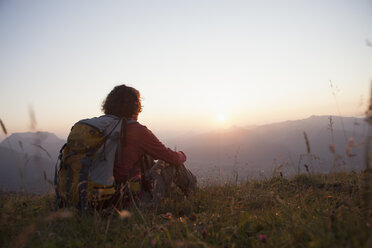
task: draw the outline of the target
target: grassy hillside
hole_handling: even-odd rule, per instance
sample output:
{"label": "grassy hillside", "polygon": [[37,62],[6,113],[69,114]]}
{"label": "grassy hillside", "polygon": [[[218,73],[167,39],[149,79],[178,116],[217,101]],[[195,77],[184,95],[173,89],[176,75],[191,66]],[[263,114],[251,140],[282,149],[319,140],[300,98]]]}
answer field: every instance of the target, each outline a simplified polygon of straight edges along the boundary
{"label": "grassy hillside", "polygon": [[240,185],[230,184],[205,186],[187,200],[177,191],[172,192],[170,200],[166,200],[157,211],[129,209],[129,213],[122,211],[122,218],[117,214],[107,217],[92,215],[84,220],[71,210],[55,212],[51,211],[52,196],[40,196],[2,195],[0,199],[0,247],[27,247],[372,247],[371,233],[370,204],[368,200],[370,192],[363,174],[347,173],[316,176],[300,175],[290,180],[278,177],[260,181],[251,181]]}

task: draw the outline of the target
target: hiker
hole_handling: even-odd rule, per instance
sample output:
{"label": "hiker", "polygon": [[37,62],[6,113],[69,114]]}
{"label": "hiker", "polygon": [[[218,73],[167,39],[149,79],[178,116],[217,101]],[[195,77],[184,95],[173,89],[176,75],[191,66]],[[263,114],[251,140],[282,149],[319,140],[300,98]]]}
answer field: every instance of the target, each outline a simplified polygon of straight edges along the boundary
{"label": "hiker", "polygon": [[[134,88],[123,85],[118,85],[108,94],[102,105],[102,110],[105,115],[112,115],[120,118],[124,118],[127,122],[121,136],[121,150],[117,152],[115,161],[113,174],[117,187],[117,191],[123,196],[127,182],[131,182],[131,192],[138,190],[136,195],[140,203],[158,205],[165,196],[171,186],[172,182],[180,188],[185,195],[187,195],[196,188],[196,177],[185,167],[186,155],[181,151],[174,151],[167,147],[145,126],[140,124],[137,120],[139,114],[142,110],[140,95],[139,91]],[[120,194],[116,194],[116,205],[123,203],[119,197]],[[156,164],[153,160],[157,160]]]}
{"label": "hiker", "polygon": [[66,144],[61,148],[59,157],[56,165],[54,182],[56,194],[55,209],[73,206],[78,207],[84,216],[88,210],[95,209],[100,210],[113,207],[121,209],[133,203],[137,203],[147,206],[156,207],[166,195],[173,183],[179,187],[186,196],[196,188],[196,178],[184,165],[187,156],[182,152],[173,151],[162,144],[151,131],[137,121],[138,115],[142,109],[140,94],[136,89],[123,85],[118,85],[107,96],[102,105],[102,109],[105,115],[81,120],[74,124],[68,136]]}

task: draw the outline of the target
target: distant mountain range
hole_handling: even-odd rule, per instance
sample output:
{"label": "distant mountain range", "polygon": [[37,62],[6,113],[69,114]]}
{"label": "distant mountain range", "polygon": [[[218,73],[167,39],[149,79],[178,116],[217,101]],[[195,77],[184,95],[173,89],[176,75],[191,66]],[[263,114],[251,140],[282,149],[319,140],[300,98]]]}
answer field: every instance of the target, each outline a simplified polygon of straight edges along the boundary
{"label": "distant mountain range", "polygon": [[[223,180],[227,177],[239,179],[273,175],[275,173],[287,176],[305,172],[314,173],[319,172],[324,173],[342,169],[359,171],[363,168],[364,148],[363,144],[367,130],[367,125],[362,118],[348,117],[311,116],[307,119],[283,122],[259,126],[241,127],[234,127],[224,130],[201,134],[190,135],[167,141],[166,145],[170,147],[176,146],[185,152],[188,159],[186,164],[201,180],[212,180],[219,179]],[[59,139],[55,134],[46,132],[26,133],[14,133],[0,143],[0,188],[12,191],[20,191],[24,186],[29,192],[44,193],[52,189],[48,180],[53,180],[54,168],[58,153],[65,140]],[[306,133],[310,151],[308,152],[304,132]],[[21,178],[23,174],[23,183]]]}
{"label": "distant mountain range", "polygon": [[18,192],[26,190],[27,192],[43,194],[49,191],[52,185],[47,181],[53,179],[53,161],[45,158],[24,154],[2,146],[0,146],[0,189],[8,191],[13,191]]}
{"label": "distant mountain range", "polygon": [[9,191],[23,191],[25,188],[27,192],[38,193],[46,193],[51,189],[51,185],[50,181],[53,180],[54,174],[54,168],[57,158],[60,149],[65,142],[64,140],[58,138],[55,134],[46,132],[37,132],[35,133],[27,132],[25,133],[14,133],[0,143],[0,188]]}
{"label": "distant mountain range", "polygon": [[0,145],[9,148],[18,152],[24,153],[30,155],[43,157],[52,159],[54,162],[57,157],[61,147],[66,141],[59,138],[53,133],[45,132],[25,132],[23,133],[14,133],[12,134],[1,142]]}
{"label": "distant mountain range", "polygon": [[[332,170],[348,169],[358,171],[363,167],[364,149],[363,143],[367,130],[367,124],[362,118],[347,117],[312,116],[307,119],[283,122],[247,128],[235,127],[226,130],[172,140],[168,142],[171,147],[176,146],[187,154],[187,165],[201,177],[213,179],[222,175],[229,176],[236,174],[241,178],[264,176],[269,176],[275,173],[281,173],[288,176],[306,171],[305,164],[310,172],[317,172],[326,173]],[[304,133],[305,131],[310,148],[310,152],[308,154]],[[336,153],[332,153],[330,149],[331,144]]]}

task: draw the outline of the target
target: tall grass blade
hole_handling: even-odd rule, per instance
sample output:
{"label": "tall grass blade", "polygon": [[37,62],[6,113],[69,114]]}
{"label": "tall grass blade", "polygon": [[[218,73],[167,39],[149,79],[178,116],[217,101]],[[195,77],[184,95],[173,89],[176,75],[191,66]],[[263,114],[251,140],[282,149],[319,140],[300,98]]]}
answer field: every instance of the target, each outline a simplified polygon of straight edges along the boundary
{"label": "tall grass blade", "polygon": [[35,115],[35,113],[32,106],[30,104],[29,108],[29,112],[30,124],[30,130],[35,131],[36,129],[37,123]]}
{"label": "tall grass blade", "polygon": [[32,144],[32,145],[37,147],[46,153],[46,154],[51,161],[52,159],[52,158],[48,151],[40,145],[36,144]]}
{"label": "tall grass blade", "polygon": [[307,151],[308,154],[312,154],[311,153],[310,143],[306,132],[303,132],[304,137],[306,145]]}
{"label": "tall grass blade", "polygon": [[8,134],[7,130],[5,126],[5,125],[1,119],[0,120],[0,124],[3,132],[6,136]]}

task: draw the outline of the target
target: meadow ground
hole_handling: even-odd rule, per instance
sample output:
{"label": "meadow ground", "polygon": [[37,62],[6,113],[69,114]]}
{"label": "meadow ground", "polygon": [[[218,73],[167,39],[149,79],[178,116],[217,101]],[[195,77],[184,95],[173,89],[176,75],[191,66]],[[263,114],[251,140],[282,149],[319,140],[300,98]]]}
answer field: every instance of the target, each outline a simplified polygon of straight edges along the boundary
{"label": "meadow ground", "polygon": [[122,212],[122,218],[117,214],[106,217],[93,214],[84,219],[72,210],[52,211],[53,195],[39,196],[32,196],[9,194],[2,194],[0,198],[0,247],[11,247],[372,247],[371,225],[370,182],[365,180],[365,174],[350,172],[325,175],[300,175],[290,179],[279,177],[258,181],[250,181],[240,184],[230,183],[206,186],[198,190],[194,195],[187,199],[177,190],[171,193],[171,197],[163,202],[156,211],[129,209],[129,212]]}

